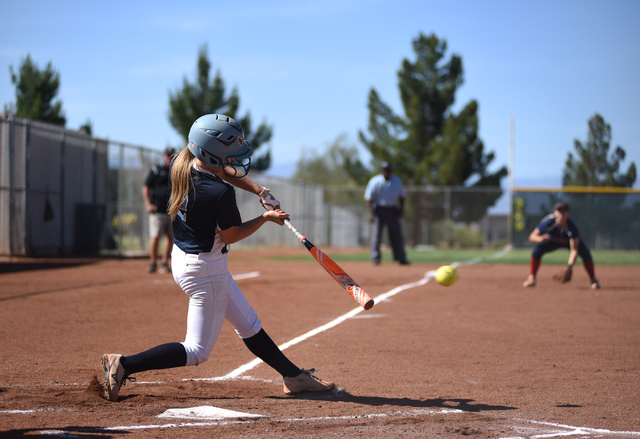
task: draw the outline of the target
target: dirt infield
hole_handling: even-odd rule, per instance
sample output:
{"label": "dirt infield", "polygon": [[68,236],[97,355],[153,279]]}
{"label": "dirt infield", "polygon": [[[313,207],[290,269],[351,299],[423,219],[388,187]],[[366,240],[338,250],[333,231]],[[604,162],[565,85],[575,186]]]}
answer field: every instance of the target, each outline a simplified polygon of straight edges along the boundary
{"label": "dirt infield", "polygon": [[[209,361],[197,367],[145,372],[122,389],[120,401],[113,404],[100,397],[96,377],[101,380],[100,356],[108,351],[129,355],[162,343],[184,340],[187,297],[175,284],[170,274],[146,274],[146,259],[62,260],[0,262],[0,437],[193,437],[449,437],[469,436],[480,438],[548,437],[640,437],[640,273],[638,267],[595,267],[603,289],[591,291],[583,268],[576,269],[572,283],[560,286],[549,280],[556,267],[541,266],[538,287],[526,290],[521,287],[529,269],[521,265],[460,265],[458,283],[446,289],[432,281],[402,291],[360,313],[285,350],[286,354],[301,367],[319,369],[318,376],[333,380],[346,391],[284,397],[281,376],[262,363],[235,378],[219,379],[255,359],[226,322]],[[230,268],[233,274],[259,272],[258,276],[237,280],[272,338],[280,345],[322,326],[355,309],[358,305],[309,257],[309,261],[278,261],[265,258],[273,252],[231,251]],[[392,264],[340,263],[374,298],[398,287],[420,281],[436,264],[400,266]],[[220,420],[158,417],[167,410],[205,406],[258,415]]]}

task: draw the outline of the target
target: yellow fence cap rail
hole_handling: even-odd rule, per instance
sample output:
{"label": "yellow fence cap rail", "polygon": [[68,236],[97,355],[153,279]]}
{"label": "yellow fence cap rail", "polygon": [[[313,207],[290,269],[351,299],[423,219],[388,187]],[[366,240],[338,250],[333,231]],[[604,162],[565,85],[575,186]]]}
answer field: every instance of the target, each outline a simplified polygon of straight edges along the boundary
{"label": "yellow fence cap rail", "polygon": [[627,188],[621,187],[601,187],[579,186],[567,186],[559,188],[550,188],[546,187],[542,188],[526,187],[514,187],[513,192],[533,192],[556,193],[609,193],[613,194],[640,193],[640,189]]}

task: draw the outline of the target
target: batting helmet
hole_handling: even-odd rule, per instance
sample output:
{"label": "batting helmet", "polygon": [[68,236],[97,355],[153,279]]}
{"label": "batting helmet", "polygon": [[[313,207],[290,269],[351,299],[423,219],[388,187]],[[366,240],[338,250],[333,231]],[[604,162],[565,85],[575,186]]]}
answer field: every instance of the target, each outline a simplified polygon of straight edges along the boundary
{"label": "batting helmet", "polygon": [[232,167],[238,177],[238,171],[242,170],[241,177],[245,176],[249,171],[251,161],[250,157],[253,151],[250,145],[244,138],[244,131],[240,124],[229,116],[218,114],[210,114],[199,117],[193,124],[188,135],[188,147],[195,157],[208,167],[216,169],[227,167]]}

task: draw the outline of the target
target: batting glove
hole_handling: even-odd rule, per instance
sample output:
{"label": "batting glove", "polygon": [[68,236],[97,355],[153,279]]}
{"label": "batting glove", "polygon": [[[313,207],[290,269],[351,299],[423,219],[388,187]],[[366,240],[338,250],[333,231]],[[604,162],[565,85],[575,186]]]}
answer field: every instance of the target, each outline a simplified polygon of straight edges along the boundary
{"label": "batting glove", "polygon": [[270,211],[280,209],[281,205],[279,201],[271,194],[269,189],[262,187],[262,191],[259,195],[261,204],[266,210]]}

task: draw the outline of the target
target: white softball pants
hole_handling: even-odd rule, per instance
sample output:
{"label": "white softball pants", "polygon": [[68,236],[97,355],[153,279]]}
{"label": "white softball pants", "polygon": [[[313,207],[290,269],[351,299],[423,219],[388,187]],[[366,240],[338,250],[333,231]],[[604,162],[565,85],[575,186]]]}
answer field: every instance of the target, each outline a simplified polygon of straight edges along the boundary
{"label": "white softball pants", "polygon": [[227,266],[227,255],[218,251],[214,253],[186,254],[174,244],[172,255],[172,270],[175,281],[189,297],[186,338],[183,344],[187,354],[187,366],[197,365],[207,360],[218,337],[225,319],[231,323],[239,336],[244,339],[256,335],[261,329],[261,322],[229,272]]}

